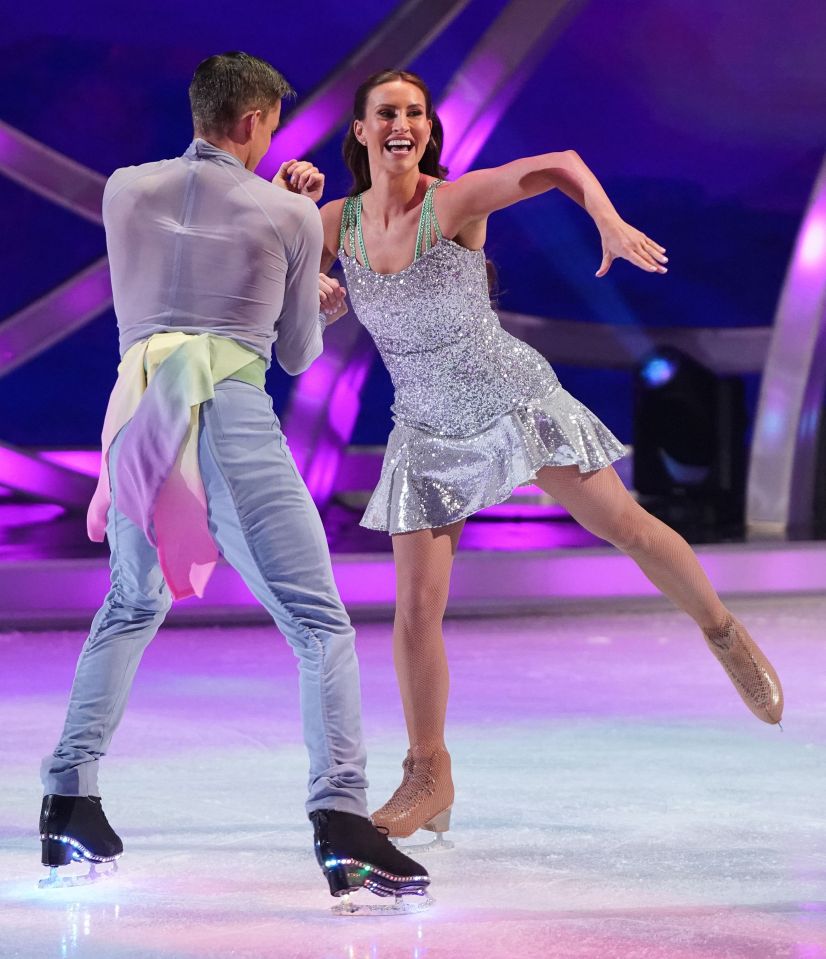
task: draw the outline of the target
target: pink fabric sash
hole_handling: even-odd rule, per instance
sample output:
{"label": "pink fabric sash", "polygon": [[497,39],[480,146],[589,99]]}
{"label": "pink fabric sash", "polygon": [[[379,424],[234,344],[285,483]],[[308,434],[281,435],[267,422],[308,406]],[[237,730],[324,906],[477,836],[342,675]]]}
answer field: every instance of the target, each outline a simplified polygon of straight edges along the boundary
{"label": "pink fabric sash", "polygon": [[206,334],[162,333],[136,344],[124,355],[108,405],[103,428],[101,469],[98,483],[87,514],[87,533],[93,541],[103,542],[111,496],[108,456],[111,444],[126,423],[130,424],[118,451],[115,507],[143,530],[149,542],[157,548],[161,568],[174,599],[202,596],[219,554],[208,528],[207,505],[198,463],[198,431],[200,404],[214,396],[214,385],[259,358],[256,354],[227,338]]}

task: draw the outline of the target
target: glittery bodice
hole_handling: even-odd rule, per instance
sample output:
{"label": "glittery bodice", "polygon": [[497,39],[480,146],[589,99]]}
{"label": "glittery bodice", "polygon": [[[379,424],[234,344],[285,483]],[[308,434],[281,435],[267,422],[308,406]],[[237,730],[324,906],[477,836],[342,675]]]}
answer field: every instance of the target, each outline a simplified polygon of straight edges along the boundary
{"label": "glittery bodice", "polygon": [[583,473],[602,468],[624,455],[624,447],[591,412],[563,389],[545,358],[504,331],[490,304],[485,255],[443,238],[433,207],[433,194],[440,184],[435,180],[427,189],[422,204],[413,263],[396,274],[381,274],[371,270],[362,230],[362,196],[351,196],[344,202],[338,252],[355,312],[373,338],[395,385],[394,427],[388,438],[381,475],[361,523],[392,534],[445,527],[509,497],[516,486],[531,481],[544,466],[578,467]]}
{"label": "glittery bodice", "polygon": [[394,414],[397,420],[442,436],[467,436],[479,431],[503,414],[537,397],[546,397],[560,385],[548,362],[537,352],[504,331],[490,304],[484,251],[469,251],[451,240],[441,239],[399,274],[381,274],[368,269],[341,248],[339,252],[353,309],[373,338],[392,379],[395,390]]}

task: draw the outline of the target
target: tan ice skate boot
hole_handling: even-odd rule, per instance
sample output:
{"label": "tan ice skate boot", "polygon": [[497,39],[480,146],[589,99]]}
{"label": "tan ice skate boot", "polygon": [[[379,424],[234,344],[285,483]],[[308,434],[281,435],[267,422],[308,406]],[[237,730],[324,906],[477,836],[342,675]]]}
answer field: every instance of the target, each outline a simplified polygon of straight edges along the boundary
{"label": "tan ice skate boot", "polygon": [[756,717],[769,724],[777,724],[781,721],[784,699],[780,681],[775,670],[741,623],[730,614],[720,627],[703,630],[708,646],[726,671],[744,702]]}
{"label": "tan ice skate boot", "polygon": [[377,827],[386,829],[391,838],[407,838],[420,828],[437,833],[439,839],[449,828],[451,812],[454,796],[449,753],[443,747],[426,756],[416,757],[409,751],[403,763],[404,776],[402,782],[388,801],[370,817]]}

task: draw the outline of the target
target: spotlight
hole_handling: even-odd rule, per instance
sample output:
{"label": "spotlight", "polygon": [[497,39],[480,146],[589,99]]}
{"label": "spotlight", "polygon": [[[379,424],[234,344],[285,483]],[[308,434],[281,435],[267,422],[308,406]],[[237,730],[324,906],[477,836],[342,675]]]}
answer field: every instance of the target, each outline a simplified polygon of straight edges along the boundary
{"label": "spotlight", "polygon": [[673,360],[665,355],[654,354],[641,366],[640,375],[647,386],[654,388],[662,386],[672,380],[679,366]]}
{"label": "spotlight", "polygon": [[637,491],[656,512],[666,512],[673,520],[675,509],[688,521],[728,521],[741,516],[745,481],[745,434],[746,418],[743,383],[737,378],[721,378],[690,357],[673,348],[662,348],[648,356],[639,364],[635,375],[634,484]]}

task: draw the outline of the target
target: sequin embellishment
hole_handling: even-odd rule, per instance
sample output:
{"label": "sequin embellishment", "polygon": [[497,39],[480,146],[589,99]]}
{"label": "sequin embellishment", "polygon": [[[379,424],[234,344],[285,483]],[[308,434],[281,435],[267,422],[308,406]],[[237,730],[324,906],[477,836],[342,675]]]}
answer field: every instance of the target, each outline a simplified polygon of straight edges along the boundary
{"label": "sequin embellishment", "polygon": [[578,466],[583,473],[604,467],[625,455],[624,445],[590,411],[562,388],[547,359],[503,329],[490,304],[484,251],[472,251],[440,236],[432,210],[432,193],[439,181],[430,187],[422,211],[429,207],[435,238],[420,229],[415,258],[409,267],[395,274],[378,274],[347,253],[364,246],[355,224],[356,197],[345,202],[339,254],[353,308],[373,339],[395,385],[394,422],[378,483],[361,522],[366,527],[396,533],[447,525],[510,496],[514,488],[531,480],[543,465]]}

